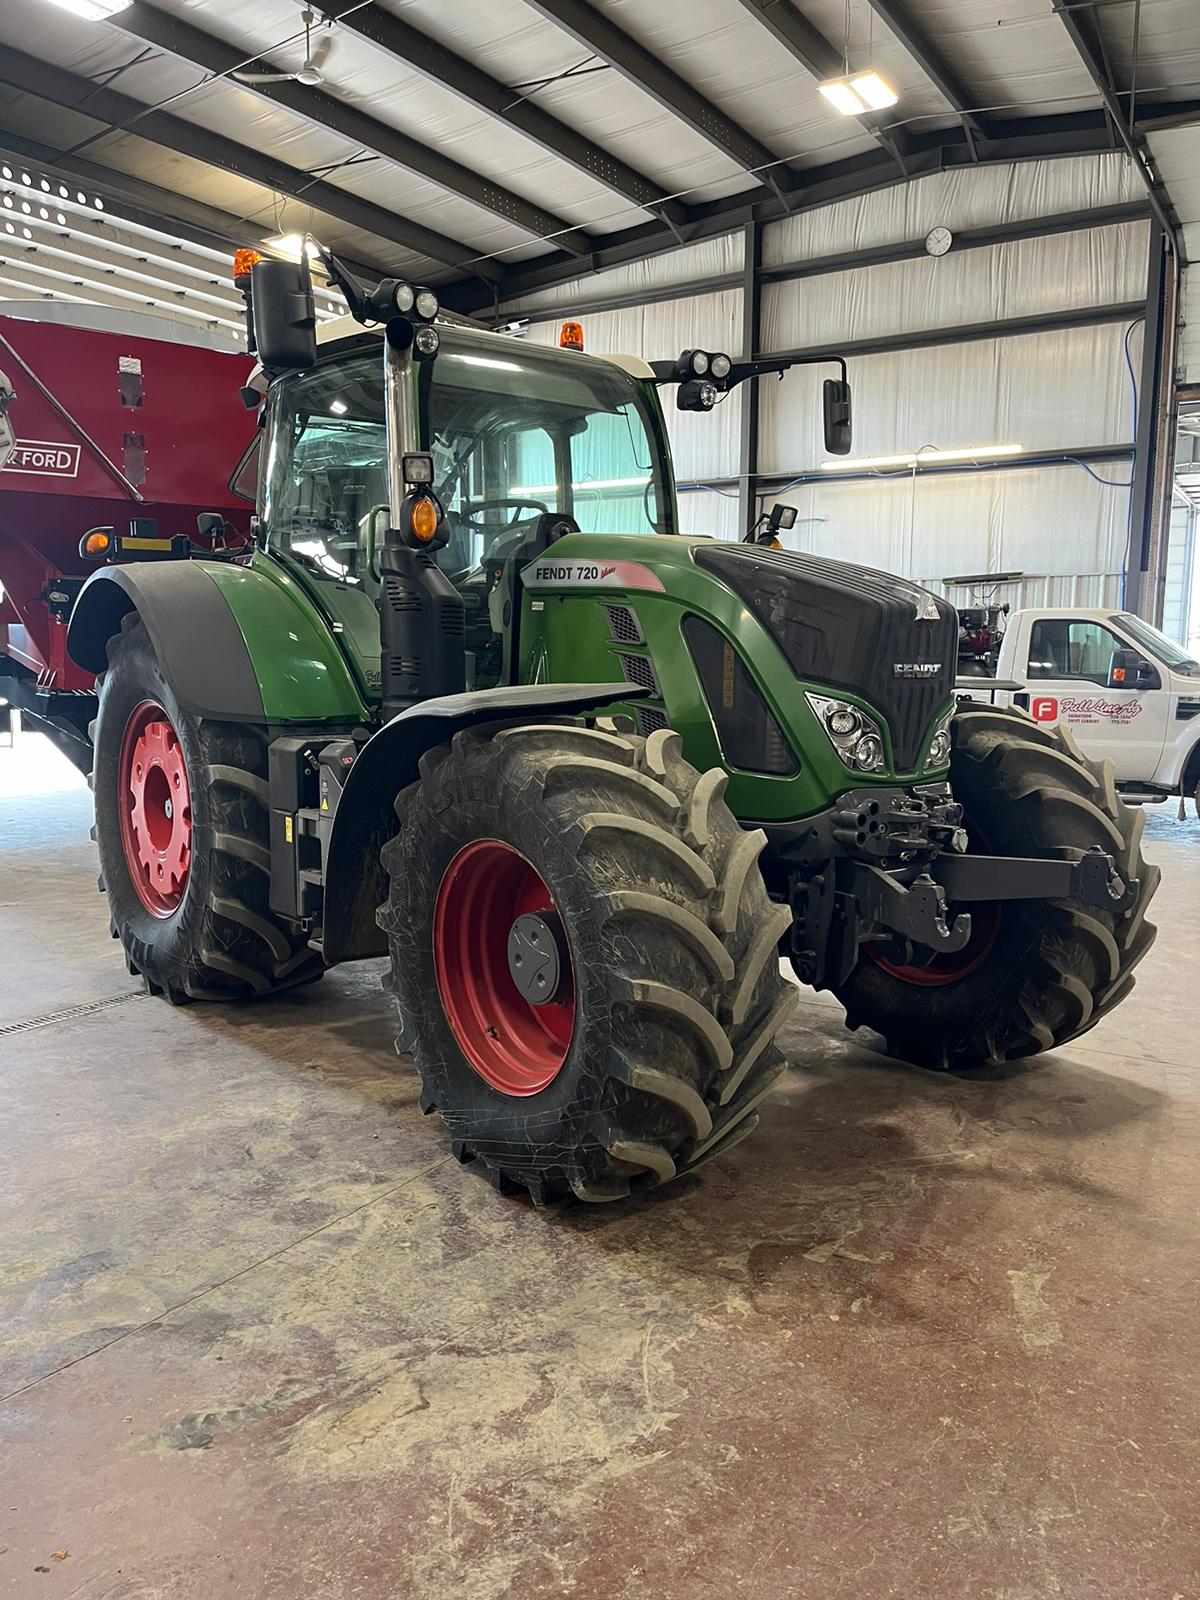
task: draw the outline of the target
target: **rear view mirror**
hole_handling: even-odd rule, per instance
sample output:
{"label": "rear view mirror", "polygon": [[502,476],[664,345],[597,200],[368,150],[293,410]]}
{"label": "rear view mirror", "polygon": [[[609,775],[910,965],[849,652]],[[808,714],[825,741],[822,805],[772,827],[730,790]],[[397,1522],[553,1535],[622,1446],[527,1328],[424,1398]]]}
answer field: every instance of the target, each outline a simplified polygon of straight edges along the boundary
{"label": "rear view mirror", "polygon": [[1113,650],[1110,660],[1107,685],[1108,689],[1147,689],[1160,687],[1160,680],[1156,669],[1135,648]]}
{"label": "rear view mirror", "polygon": [[308,260],[297,262],[262,260],[253,266],[251,282],[253,317],[256,353],[265,369],[272,370],[306,370],[316,364],[315,316]]}
{"label": "rear view mirror", "polygon": [[826,379],[823,386],[823,416],[825,449],[832,454],[844,455],[849,453],[852,444],[851,399],[850,384],[845,380]]}

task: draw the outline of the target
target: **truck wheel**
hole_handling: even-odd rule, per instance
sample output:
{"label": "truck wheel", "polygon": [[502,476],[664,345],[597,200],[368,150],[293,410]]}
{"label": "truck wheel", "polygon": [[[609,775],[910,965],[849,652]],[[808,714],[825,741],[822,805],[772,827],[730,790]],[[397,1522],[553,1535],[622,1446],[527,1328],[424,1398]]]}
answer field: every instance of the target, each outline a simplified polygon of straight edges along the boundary
{"label": "truck wheel", "polygon": [[1118,800],[1110,763],[1087,760],[1066,730],[1039,726],[1023,712],[969,704],[954,717],[951,783],[955,797],[964,805],[966,830],[989,854],[1075,857],[1096,844],[1112,855],[1123,877],[1140,881],[1137,903],[1120,917],[1066,900],[997,902],[971,905],[973,935],[964,950],[916,968],[891,963],[880,945],[865,946],[855,971],[837,994],[847,1010],[847,1027],[868,1026],[884,1036],[894,1054],[928,1066],[966,1068],[1037,1054],[1084,1034],[1128,994],[1134,983],[1133,970],[1154,941],[1156,929],[1144,917],[1161,875],[1144,861],[1139,847],[1145,816]]}
{"label": "truck wheel", "polygon": [[270,909],[266,738],[256,727],[198,720],[181,707],[164,676],[140,618],[131,611],[108,646],[108,668],[99,682],[99,713],[93,725],[95,828],[101,867],[100,887],[108,894],[113,935],[120,938],[131,971],[143,975],[149,989],[174,1001],[246,998],[317,977],[323,969],[320,957],[308,948],[306,935],[281,921]]}
{"label": "truck wheel", "polygon": [[723,802],[724,772],[698,773],[681,757],[679,735],[665,729],[642,738],[559,724],[463,732],[422,759],[420,780],[396,799],[401,832],[382,852],[391,887],[378,919],[389,936],[394,989],[404,1028],[396,1048],[411,1049],[422,1080],[421,1109],[440,1112],[459,1160],[478,1163],[502,1193],[527,1189],[538,1204],[572,1192],[582,1200],[607,1201],[667,1180],[730,1148],[757,1124],[757,1108],[784,1066],[773,1039],[798,995],[779,975],[777,949],[790,914],[769,901],[756,863],[765,836],[743,831]]}

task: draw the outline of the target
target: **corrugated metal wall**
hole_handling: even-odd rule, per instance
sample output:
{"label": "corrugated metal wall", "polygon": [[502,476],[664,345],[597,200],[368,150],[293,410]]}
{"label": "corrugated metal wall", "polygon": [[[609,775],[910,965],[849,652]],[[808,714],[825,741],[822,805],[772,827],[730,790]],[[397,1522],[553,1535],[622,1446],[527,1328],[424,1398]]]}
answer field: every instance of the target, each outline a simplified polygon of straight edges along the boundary
{"label": "corrugated metal wall", "polygon": [[[1021,570],[1030,574],[1029,596],[1080,604],[1117,601],[1127,534],[1129,461],[1120,459],[933,476],[900,471],[842,482],[834,474],[778,492],[800,511],[789,545],[927,578],[970,572]],[[1132,317],[1128,324],[1114,322],[851,357],[856,456],[1001,443],[1054,453],[1133,443],[1133,374],[1139,371],[1142,327]],[[763,285],[760,343],[763,352],[812,347],[1135,302],[1145,296],[1149,224],[1131,221],[869,266],[860,266]],[[764,227],[761,250],[766,270],[921,238],[937,224],[955,233],[1138,201],[1143,193],[1131,164],[1115,154],[944,173],[813,210]],[[695,292],[698,279],[729,279],[741,269],[742,237],[739,233],[523,298],[503,311],[534,318],[524,336],[545,343],[556,339],[558,319],[582,305],[588,349],[664,358],[694,345],[741,354],[741,288]],[[708,416],[668,411],[677,471],[684,488],[681,500],[684,529],[736,538],[741,397],[737,392]],[[820,384],[830,368],[807,367],[762,383],[758,473],[799,479],[821,468]],[[597,311],[607,297],[623,303],[643,294],[664,298]]]}

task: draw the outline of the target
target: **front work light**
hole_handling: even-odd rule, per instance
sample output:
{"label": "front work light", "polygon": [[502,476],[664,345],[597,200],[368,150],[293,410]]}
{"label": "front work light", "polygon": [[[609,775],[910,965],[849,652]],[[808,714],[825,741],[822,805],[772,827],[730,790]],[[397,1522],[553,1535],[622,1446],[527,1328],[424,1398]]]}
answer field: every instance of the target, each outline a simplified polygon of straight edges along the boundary
{"label": "front work light", "polygon": [[402,454],[402,475],[406,485],[422,485],[427,486],[432,484],[434,471],[432,454],[428,452],[410,452]]}
{"label": "front work light", "polygon": [[677,391],[677,409],[684,411],[711,411],[717,401],[718,391],[712,382],[701,379],[693,379],[679,384]]}
{"label": "front work light", "polygon": [[415,354],[419,360],[428,360],[433,358],[437,353],[440,346],[440,336],[434,327],[426,325],[419,328],[415,332],[413,342]]}

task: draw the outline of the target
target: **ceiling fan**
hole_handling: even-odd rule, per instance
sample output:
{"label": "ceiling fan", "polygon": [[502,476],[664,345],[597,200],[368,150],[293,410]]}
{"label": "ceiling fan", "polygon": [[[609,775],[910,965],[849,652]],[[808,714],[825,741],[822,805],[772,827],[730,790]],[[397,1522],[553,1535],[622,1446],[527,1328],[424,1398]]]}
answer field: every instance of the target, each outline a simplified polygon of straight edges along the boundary
{"label": "ceiling fan", "polygon": [[301,14],[304,25],[305,43],[305,58],[301,67],[293,72],[236,70],[231,75],[235,81],[245,84],[267,84],[293,81],[307,87],[318,87],[324,80],[322,65],[328,54],[332,39],[329,33],[319,40],[314,50],[311,36],[313,27],[317,20],[316,14],[306,7]]}

